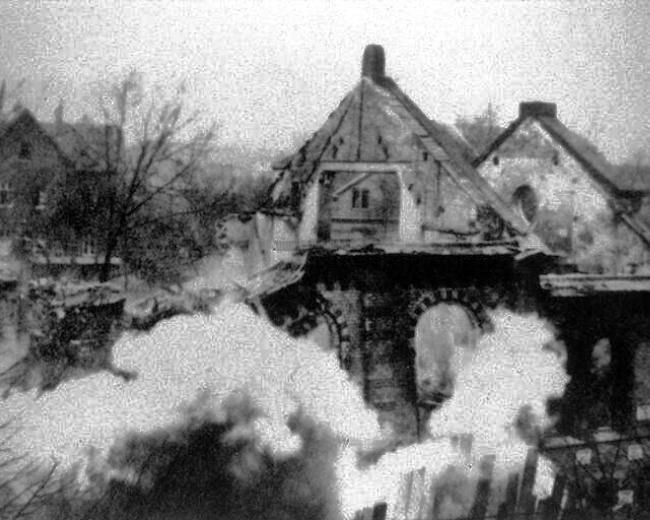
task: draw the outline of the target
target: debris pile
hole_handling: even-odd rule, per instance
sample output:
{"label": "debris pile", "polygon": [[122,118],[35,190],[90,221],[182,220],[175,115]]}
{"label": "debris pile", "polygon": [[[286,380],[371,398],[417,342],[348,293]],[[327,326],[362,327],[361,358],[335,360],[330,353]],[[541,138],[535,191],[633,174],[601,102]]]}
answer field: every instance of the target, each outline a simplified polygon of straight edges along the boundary
{"label": "debris pile", "polygon": [[111,346],[121,326],[125,298],[119,290],[109,284],[89,283],[66,283],[45,279],[40,279],[18,288],[18,327],[27,339],[26,355],[0,375],[0,385],[6,397],[13,389],[26,391],[35,387],[42,391],[51,390],[64,380],[68,378],[99,370],[108,370],[128,378],[111,364]]}

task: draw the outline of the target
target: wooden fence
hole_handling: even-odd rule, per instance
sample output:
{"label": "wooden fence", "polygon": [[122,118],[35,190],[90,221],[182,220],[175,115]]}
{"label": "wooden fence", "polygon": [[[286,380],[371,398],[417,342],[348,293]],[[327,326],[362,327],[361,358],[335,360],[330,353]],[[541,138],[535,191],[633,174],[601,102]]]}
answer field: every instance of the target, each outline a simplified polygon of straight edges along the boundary
{"label": "wooden fence", "polygon": [[[430,477],[423,468],[404,475],[393,499],[358,512],[354,520],[502,520],[537,519],[541,520],[620,519],[650,520],[650,426],[646,425],[622,435],[606,428],[593,432],[585,441],[565,436],[548,439],[538,448],[529,448],[524,466],[519,472],[504,476],[494,474],[494,457],[483,457],[478,474],[471,483],[468,479],[455,481],[444,474]],[[557,473],[550,482],[549,496],[543,498],[535,496],[535,480],[539,469],[540,452],[553,463]],[[451,495],[456,501],[454,508],[446,507],[445,502]]]}

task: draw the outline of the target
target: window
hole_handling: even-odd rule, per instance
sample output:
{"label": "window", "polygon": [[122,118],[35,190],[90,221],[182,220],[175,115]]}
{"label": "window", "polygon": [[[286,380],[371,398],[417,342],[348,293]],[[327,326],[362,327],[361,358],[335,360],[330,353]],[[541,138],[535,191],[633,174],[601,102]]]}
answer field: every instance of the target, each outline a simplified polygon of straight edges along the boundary
{"label": "window", "polygon": [[0,183],[0,206],[11,206],[13,199],[13,192],[11,186],[8,182]]}
{"label": "window", "polygon": [[496,166],[498,166],[500,162],[499,156],[495,155],[492,160],[493,164]]}
{"label": "window", "polygon": [[65,256],[65,252],[63,247],[61,243],[57,241],[53,243],[52,243],[50,247],[50,256],[55,257],[61,257]]}
{"label": "window", "polygon": [[369,189],[360,189],[354,188],[352,191],[352,208],[369,208]]}
{"label": "window", "polygon": [[81,241],[79,250],[81,256],[96,256],[97,252],[97,245],[96,240],[92,237],[86,237]]}
{"label": "window", "polygon": [[20,145],[19,156],[22,159],[30,159],[32,154],[32,148],[30,144],[30,143],[22,141]]}
{"label": "window", "polygon": [[535,191],[529,185],[522,185],[515,190],[512,197],[514,207],[526,221],[528,224],[533,223],[537,215],[538,207],[538,200]]}
{"label": "window", "polygon": [[45,255],[48,250],[48,245],[46,239],[37,237],[31,239],[31,250],[32,254],[37,255]]}
{"label": "window", "polygon": [[32,192],[32,203],[35,208],[41,210],[45,208],[46,198],[46,192],[43,190],[36,190]]}

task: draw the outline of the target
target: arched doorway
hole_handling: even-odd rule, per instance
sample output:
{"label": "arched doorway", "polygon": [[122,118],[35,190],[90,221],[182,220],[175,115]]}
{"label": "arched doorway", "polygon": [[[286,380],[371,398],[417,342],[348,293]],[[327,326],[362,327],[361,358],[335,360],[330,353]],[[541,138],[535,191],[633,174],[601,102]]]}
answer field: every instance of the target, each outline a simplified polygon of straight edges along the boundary
{"label": "arched doorway", "polygon": [[414,340],[415,360],[415,375],[418,406],[430,410],[435,408],[453,395],[456,378],[461,370],[467,365],[474,353],[481,331],[479,324],[475,316],[463,305],[453,302],[441,302],[433,305],[421,314],[416,324]]}

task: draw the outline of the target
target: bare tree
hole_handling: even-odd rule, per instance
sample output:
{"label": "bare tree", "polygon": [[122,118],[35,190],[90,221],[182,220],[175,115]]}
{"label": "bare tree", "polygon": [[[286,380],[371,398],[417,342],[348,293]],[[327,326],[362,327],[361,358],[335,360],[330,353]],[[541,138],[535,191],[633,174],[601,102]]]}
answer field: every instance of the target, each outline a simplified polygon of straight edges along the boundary
{"label": "bare tree", "polygon": [[84,168],[91,172],[92,185],[81,195],[64,181],[60,184],[50,222],[65,222],[76,235],[85,234],[95,237],[102,254],[100,280],[105,281],[110,277],[113,257],[120,255],[129,258],[136,230],[150,223],[151,217],[186,212],[180,196],[193,177],[200,170],[211,153],[215,137],[216,124],[204,125],[198,112],[186,114],[184,98],[185,90],[182,85],[165,101],[159,89],[149,93],[145,92],[142,77],[136,72],[131,72],[99,98],[103,121],[101,126],[86,125],[84,138],[87,146],[83,152]]}
{"label": "bare tree", "polygon": [[497,109],[489,102],[487,108],[481,114],[471,117],[456,117],[455,125],[465,138],[479,155],[486,150],[499,135],[503,132],[504,128],[499,125]]}
{"label": "bare tree", "polygon": [[27,453],[16,453],[12,446],[11,439],[15,436],[20,434],[20,430],[14,421],[8,420],[0,424],[0,518],[11,520],[38,518],[44,508],[53,503],[64,491],[64,481],[57,477],[57,463],[44,464],[37,462]]}

